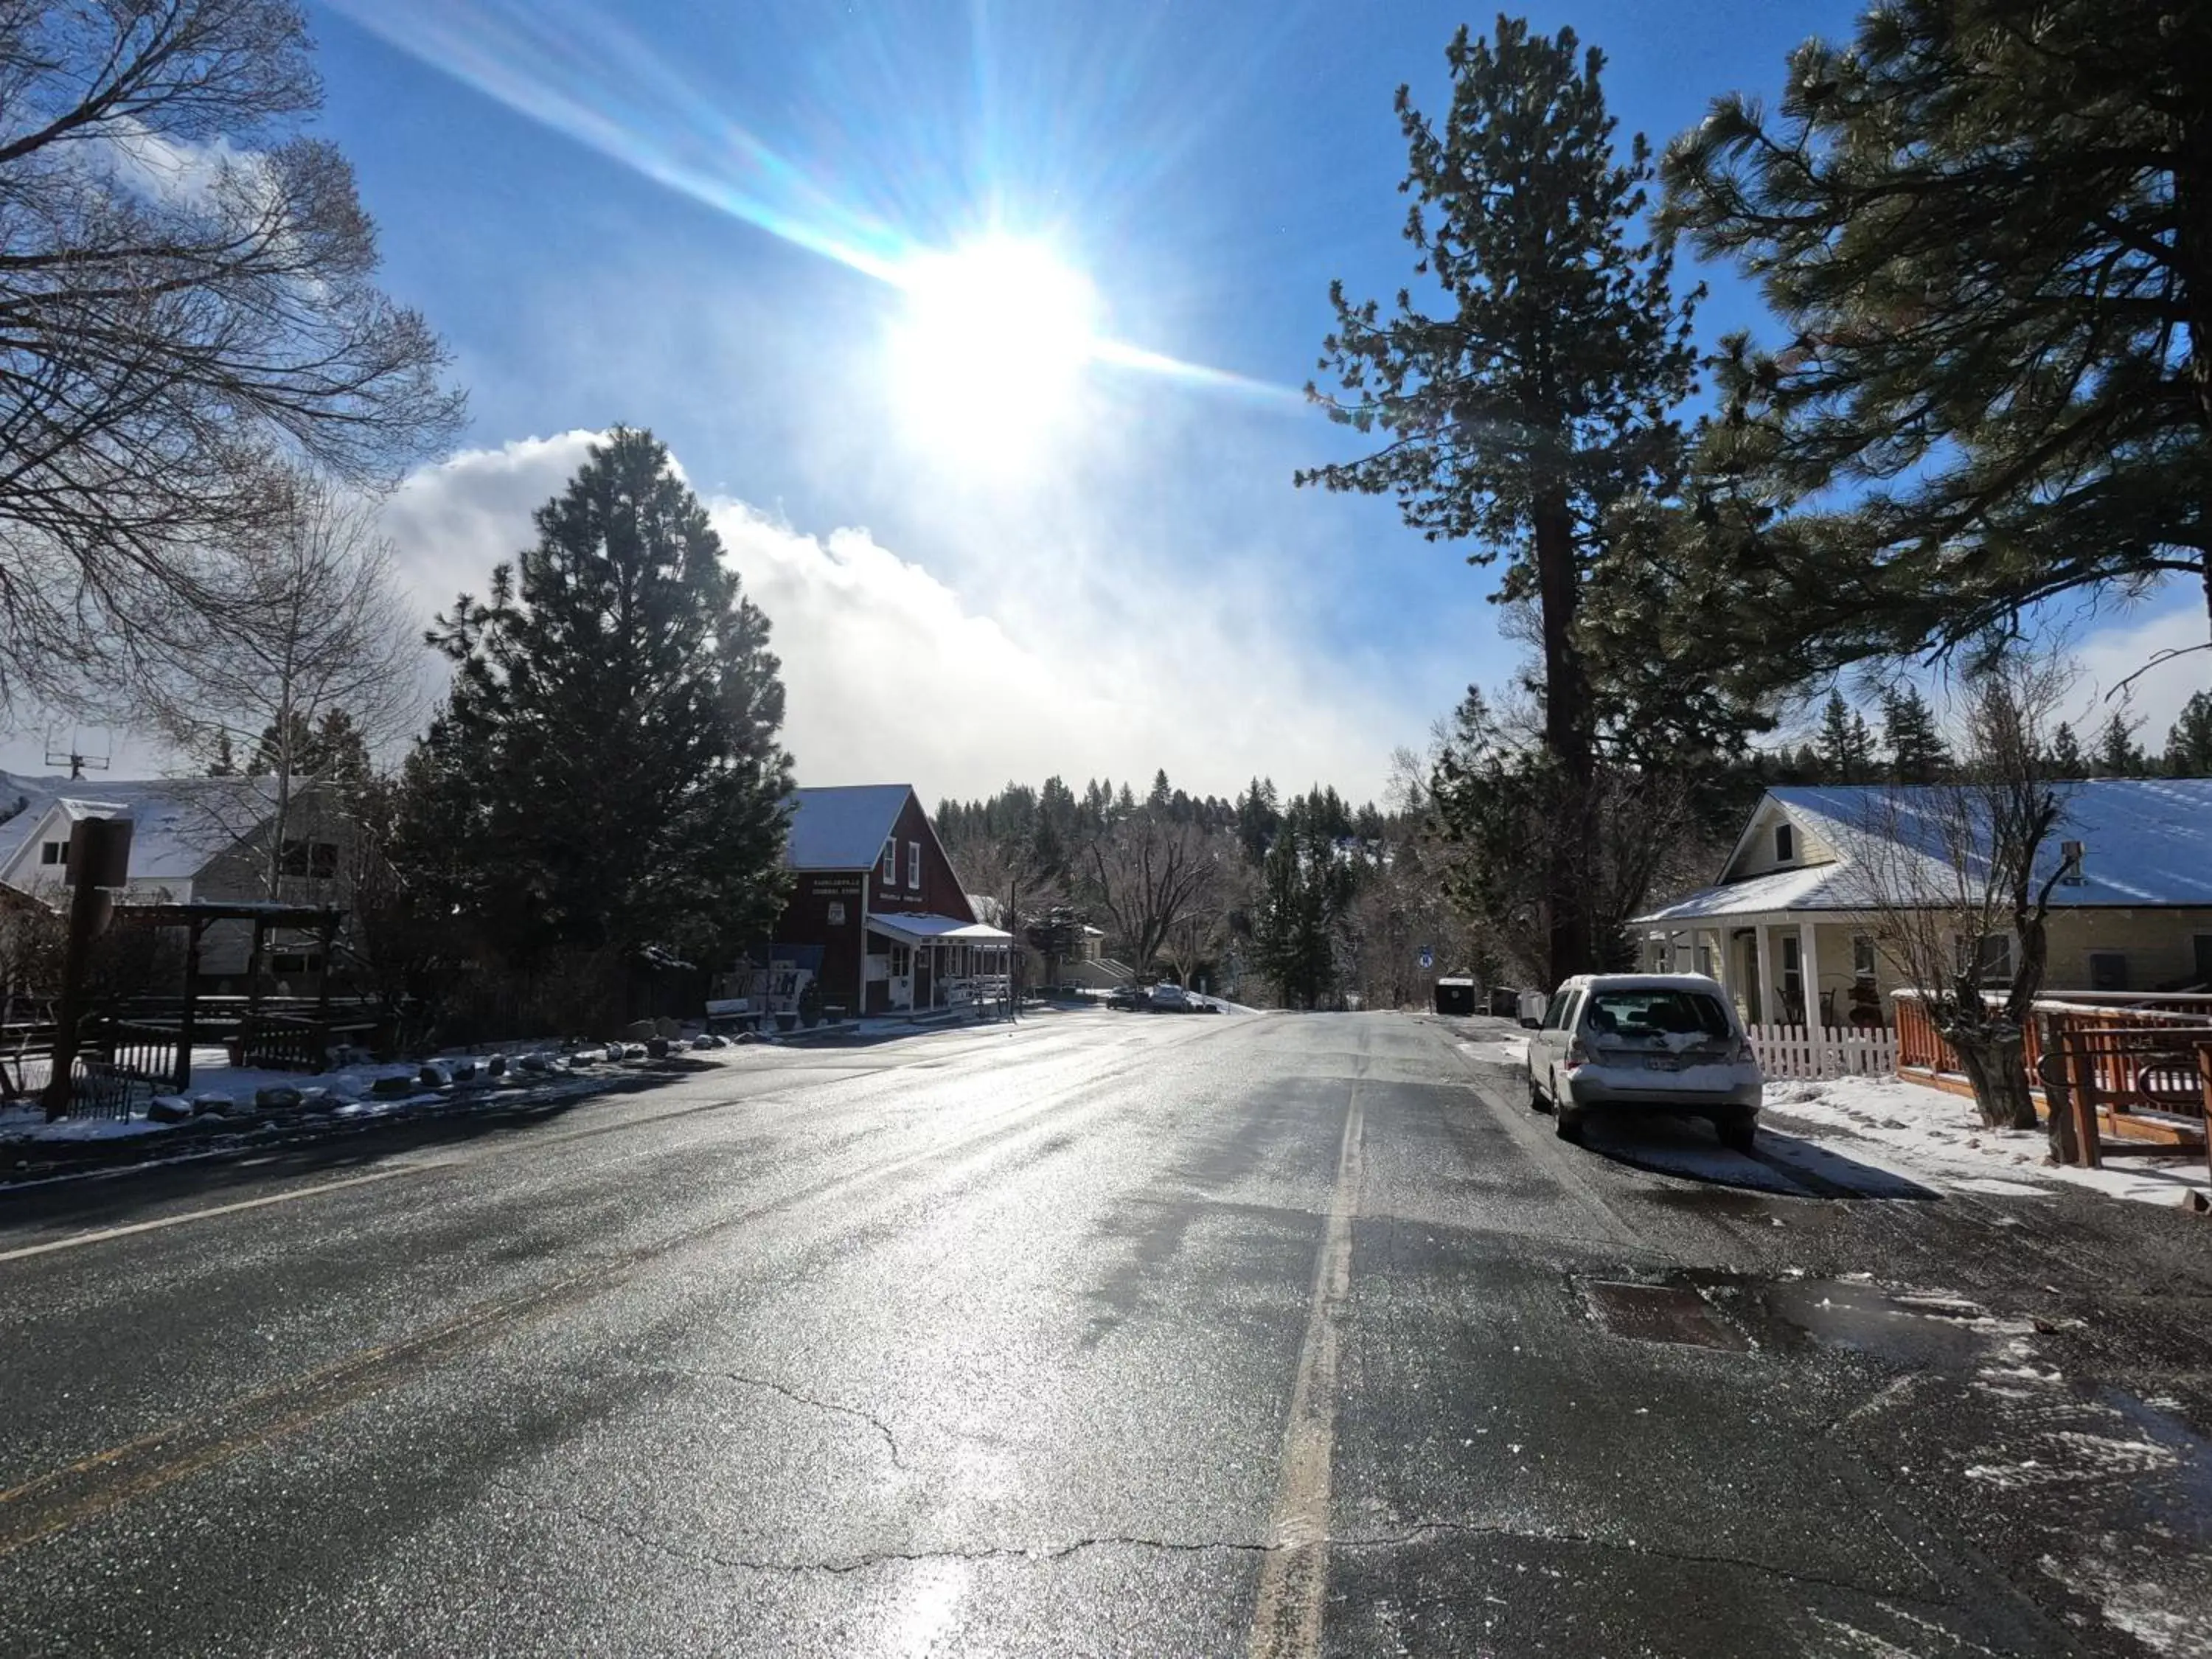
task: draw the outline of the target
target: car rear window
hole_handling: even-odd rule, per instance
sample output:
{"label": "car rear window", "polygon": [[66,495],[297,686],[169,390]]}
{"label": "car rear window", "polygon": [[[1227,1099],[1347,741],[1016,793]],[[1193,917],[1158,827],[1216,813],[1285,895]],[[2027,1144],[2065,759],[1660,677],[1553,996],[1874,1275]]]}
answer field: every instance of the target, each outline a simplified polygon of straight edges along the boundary
{"label": "car rear window", "polygon": [[1734,1033],[1726,1009],[1711,995],[1691,990],[1656,988],[1593,991],[1583,1024],[1595,1036],[1626,1041],[1662,1039],[1679,1034],[1725,1038]]}

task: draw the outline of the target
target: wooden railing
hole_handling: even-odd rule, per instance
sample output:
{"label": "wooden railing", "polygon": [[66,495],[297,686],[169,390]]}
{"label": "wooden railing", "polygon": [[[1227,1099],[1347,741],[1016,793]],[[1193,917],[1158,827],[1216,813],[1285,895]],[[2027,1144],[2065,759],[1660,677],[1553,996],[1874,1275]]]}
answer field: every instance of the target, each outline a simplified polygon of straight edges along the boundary
{"label": "wooden railing", "polygon": [[239,1041],[240,1061],[246,1066],[291,1071],[321,1072],[328,1063],[329,1029],[318,1019],[256,1012],[245,1017]]}
{"label": "wooden railing", "polygon": [[[2200,1075],[2200,1050],[2212,1037],[2212,998],[2183,995],[2148,996],[2064,992],[2037,1000],[2022,1036],[2023,1055],[2034,1097],[2048,1110],[2047,1079],[2055,1073],[2079,1111],[2089,1101],[2104,1137],[2103,1152],[2160,1152],[2207,1145],[2212,1102]],[[1962,1068],[1954,1051],[1936,1030],[1920,998],[1910,990],[1895,993],[1898,1074],[1905,1079],[1962,1089]],[[2099,1150],[2093,1135],[2082,1148],[2085,1161],[2096,1162]]]}
{"label": "wooden railing", "polygon": [[117,1019],[106,1022],[100,1043],[107,1063],[118,1072],[163,1089],[183,1088],[187,1072],[184,1065],[179,1027],[173,1022]]}

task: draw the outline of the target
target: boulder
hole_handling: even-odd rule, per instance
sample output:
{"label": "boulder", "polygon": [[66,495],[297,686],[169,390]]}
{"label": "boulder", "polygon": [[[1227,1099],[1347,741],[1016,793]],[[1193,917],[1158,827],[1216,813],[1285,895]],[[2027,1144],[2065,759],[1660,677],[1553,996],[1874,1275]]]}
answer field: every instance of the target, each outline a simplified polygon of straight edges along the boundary
{"label": "boulder", "polygon": [[302,1107],[310,1114],[326,1115],[337,1112],[343,1102],[341,1097],[327,1087],[310,1086],[298,1091]]}
{"label": "boulder", "polygon": [[672,1039],[681,1036],[681,1023],[671,1017],[660,1017],[653,1022],[653,1030],[651,1035],[665,1038]]}
{"label": "boulder", "polygon": [[546,1073],[553,1069],[553,1058],[541,1051],[534,1051],[520,1055],[515,1063],[521,1071],[536,1074]]}
{"label": "boulder", "polygon": [[156,1096],[148,1103],[147,1116],[154,1122],[173,1125],[189,1121],[195,1115],[192,1103],[177,1096]]}
{"label": "boulder", "polygon": [[506,1055],[495,1054],[485,1060],[483,1067],[486,1075],[496,1079],[504,1076],[507,1070],[508,1063]]}
{"label": "boulder", "polygon": [[623,1028],[621,1035],[624,1039],[642,1042],[660,1034],[658,1030],[655,1020],[645,1019],[635,1022]]}
{"label": "boulder", "polygon": [[402,1098],[416,1094],[423,1085],[416,1079],[401,1075],[387,1075],[375,1079],[368,1090],[372,1097],[381,1099]]}
{"label": "boulder", "polygon": [[647,1041],[644,1046],[647,1057],[656,1060],[666,1058],[671,1051],[670,1040],[665,1036],[656,1036]]}
{"label": "boulder", "polygon": [[460,1059],[450,1062],[447,1068],[452,1082],[457,1085],[476,1082],[478,1077],[478,1066],[473,1059]]}
{"label": "boulder", "polygon": [[452,1074],[447,1066],[437,1062],[426,1062],[421,1066],[417,1074],[418,1085],[424,1088],[441,1088],[449,1085],[453,1081]]}
{"label": "boulder", "polygon": [[254,1103],[257,1109],[268,1112],[292,1111],[300,1109],[305,1102],[301,1091],[295,1086],[279,1085],[263,1087],[256,1091]]}
{"label": "boulder", "polygon": [[229,1096],[210,1093],[204,1093],[194,1097],[187,1103],[193,1115],[228,1115],[233,1109],[233,1103]]}

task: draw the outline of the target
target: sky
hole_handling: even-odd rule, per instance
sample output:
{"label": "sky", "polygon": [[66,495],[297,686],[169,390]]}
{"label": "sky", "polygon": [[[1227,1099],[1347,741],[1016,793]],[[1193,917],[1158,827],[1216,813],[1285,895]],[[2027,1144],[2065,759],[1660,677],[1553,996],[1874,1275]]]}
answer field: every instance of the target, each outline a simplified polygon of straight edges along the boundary
{"label": "sky", "polygon": [[[1468,684],[1504,681],[1522,647],[1499,639],[1490,572],[1401,526],[1393,502],[1292,489],[1293,469],[1356,453],[1356,441],[1299,398],[1329,323],[1328,283],[1386,299],[1412,277],[1394,91],[1443,106],[1445,42],[1468,12],[1406,0],[1102,0],[1083,6],[988,0],[750,0],[744,6],[542,0],[312,0],[327,100],[319,128],[349,155],[380,234],[387,290],[422,311],[451,346],[472,416],[462,451],[409,479],[385,515],[414,598],[428,615],[530,540],[529,518],[613,423],[651,427],[712,508],[749,592],[770,616],[790,696],[786,735],[801,783],[910,781],[927,798],[981,795],[1011,780],[1148,779],[1157,767],[1193,793],[1233,793],[1251,776],[1379,794],[1395,746],[1419,744]],[[1798,40],[1849,30],[1853,8],[1827,0],[1588,0],[1529,14],[1606,49],[1607,95],[1623,126],[1663,143],[1728,89],[1772,92]],[[2109,682],[2193,624],[2183,598],[2105,624],[2087,654]],[[1727,270],[1710,270],[1701,333],[1758,324],[1758,300]],[[2201,672],[2152,674],[2137,690],[2157,738]],[[159,760],[121,734],[83,734],[126,771]],[[0,751],[0,764],[34,769],[39,737],[27,733]]]}

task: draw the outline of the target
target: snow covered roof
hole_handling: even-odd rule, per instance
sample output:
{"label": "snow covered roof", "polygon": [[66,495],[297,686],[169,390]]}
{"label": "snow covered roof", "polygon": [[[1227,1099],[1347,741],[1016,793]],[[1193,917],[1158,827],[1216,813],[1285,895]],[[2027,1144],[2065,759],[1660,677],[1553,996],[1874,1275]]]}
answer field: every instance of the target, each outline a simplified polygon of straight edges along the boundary
{"label": "snow covered roof", "polygon": [[[1960,885],[1946,850],[1946,825],[1955,822],[1960,793],[1955,786],[1870,786],[1778,787],[1765,795],[1792,821],[1835,853],[1833,860],[1768,872],[1705,889],[1634,919],[1637,925],[1771,912],[1869,908],[1882,891],[1944,902]],[[2063,841],[2082,842],[2081,880],[2061,882],[2051,892],[2052,908],[2212,907],[2212,780],[2104,780],[2064,783],[2062,816],[2039,855],[2039,875],[2057,866]]]}
{"label": "snow covered roof", "polygon": [[869,928],[917,944],[1003,944],[1012,941],[1010,933],[982,923],[971,923],[933,914],[901,914],[882,915],[871,912],[866,919]]}
{"label": "snow covered roof", "polygon": [[132,880],[187,880],[198,874],[213,859],[250,836],[275,811],[276,781],[272,777],[191,778],[147,780],[8,780],[21,794],[38,786],[40,798],[0,827],[0,869],[14,862],[31,839],[50,823],[60,828],[87,817],[130,816],[134,821],[128,873]]}
{"label": "snow covered roof", "polygon": [[793,870],[860,870],[876,865],[912,789],[906,783],[795,789],[790,797],[791,816],[785,862]]}

